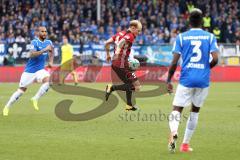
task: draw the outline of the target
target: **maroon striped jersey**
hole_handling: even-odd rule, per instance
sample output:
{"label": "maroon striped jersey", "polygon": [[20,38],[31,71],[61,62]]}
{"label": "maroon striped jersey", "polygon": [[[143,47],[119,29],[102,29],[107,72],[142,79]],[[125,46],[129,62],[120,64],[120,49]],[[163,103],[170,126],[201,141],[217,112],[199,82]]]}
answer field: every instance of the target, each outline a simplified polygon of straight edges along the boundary
{"label": "maroon striped jersey", "polygon": [[[112,63],[113,66],[121,68],[127,68],[128,66],[128,59],[131,52],[131,48],[133,43],[135,39],[135,35],[129,31],[121,31],[119,32],[113,36],[112,37],[113,41],[114,40],[115,45],[114,54],[113,58]],[[116,52],[116,46],[119,42],[119,41],[124,38],[125,39],[125,43],[123,44],[119,53],[118,55]]]}

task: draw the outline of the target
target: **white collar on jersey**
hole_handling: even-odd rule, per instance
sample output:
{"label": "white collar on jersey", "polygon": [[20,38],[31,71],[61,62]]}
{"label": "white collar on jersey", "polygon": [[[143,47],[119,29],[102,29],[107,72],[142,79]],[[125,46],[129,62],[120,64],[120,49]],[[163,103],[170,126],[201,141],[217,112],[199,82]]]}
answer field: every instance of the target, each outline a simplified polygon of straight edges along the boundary
{"label": "white collar on jersey", "polygon": [[192,28],[189,30],[203,30],[200,28]]}
{"label": "white collar on jersey", "polygon": [[46,39],[44,39],[44,41],[41,41],[38,37],[37,40],[43,43],[44,42],[45,42]]}

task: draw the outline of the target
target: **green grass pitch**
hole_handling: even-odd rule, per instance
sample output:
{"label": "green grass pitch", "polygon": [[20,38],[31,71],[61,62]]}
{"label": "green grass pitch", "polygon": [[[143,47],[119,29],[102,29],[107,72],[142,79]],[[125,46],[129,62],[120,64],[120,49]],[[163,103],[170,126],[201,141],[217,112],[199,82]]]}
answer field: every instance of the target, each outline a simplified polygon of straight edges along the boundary
{"label": "green grass pitch", "polygon": [[[187,154],[180,153],[178,150],[175,154],[170,154],[167,149],[168,136],[169,132],[167,120],[163,118],[159,120],[140,117],[140,119],[134,118],[130,121],[130,113],[126,116],[124,110],[125,103],[120,99],[116,109],[109,113],[93,120],[87,121],[79,121],[75,122],[63,121],[56,117],[55,112],[55,107],[58,102],[66,98],[74,101],[70,110],[74,113],[85,112],[90,110],[97,106],[101,101],[96,99],[80,96],[64,95],[51,90],[46,95],[40,99],[39,103],[40,111],[35,111],[31,105],[30,98],[35,94],[39,87],[37,84],[30,86],[27,92],[13,106],[8,117],[4,117],[0,114],[0,160],[31,160],[35,159],[50,160],[128,160],[180,160],[184,159],[205,160],[209,159],[214,160],[235,160],[239,159],[240,144],[240,83],[212,83],[210,89],[210,93],[200,113],[199,122],[195,133],[191,142],[194,152]],[[155,97],[137,99],[137,104],[141,107],[140,116],[162,113],[167,114],[171,111],[171,104],[174,96],[166,95]],[[0,86],[0,109],[2,110],[9,97],[16,89],[19,84],[6,84],[2,83]],[[180,125],[178,147],[182,140],[186,123],[186,119],[183,118],[183,122]],[[79,84],[81,85],[96,88],[100,90],[105,89],[105,83]],[[184,116],[188,115],[189,107],[184,112]],[[145,87],[142,88],[147,91],[151,86]]]}

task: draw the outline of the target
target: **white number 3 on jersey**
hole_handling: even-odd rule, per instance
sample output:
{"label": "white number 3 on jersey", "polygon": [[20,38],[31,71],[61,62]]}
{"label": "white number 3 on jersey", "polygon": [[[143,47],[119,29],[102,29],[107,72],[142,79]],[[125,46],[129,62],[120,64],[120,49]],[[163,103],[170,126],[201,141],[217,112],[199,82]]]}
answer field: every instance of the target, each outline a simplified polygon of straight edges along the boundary
{"label": "white number 3 on jersey", "polygon": [[202,54],[201,49],[200,51],[201,41],[196,41],[192,40],[191,42],[191,46],[192,44],[194,46],[193,51],[193,53],[196,53],[197,55],[193,57],[192,56],[190,62],[197,62],[201,60]]}

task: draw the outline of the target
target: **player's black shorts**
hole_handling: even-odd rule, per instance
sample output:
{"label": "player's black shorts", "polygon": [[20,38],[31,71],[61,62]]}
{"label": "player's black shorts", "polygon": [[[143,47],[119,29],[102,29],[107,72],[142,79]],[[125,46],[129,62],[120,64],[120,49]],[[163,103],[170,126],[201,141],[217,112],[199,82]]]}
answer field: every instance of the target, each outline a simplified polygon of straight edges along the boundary
{"label": "player's black shorts", "polygon": [[[121,80],[125,83],[132,83],[138,80],[138,79],[133,71],[130,70],[126,68],[120,68],[112,65],[112,68],[113,70]],[[113,77],[113,82],[116,78]]]}

